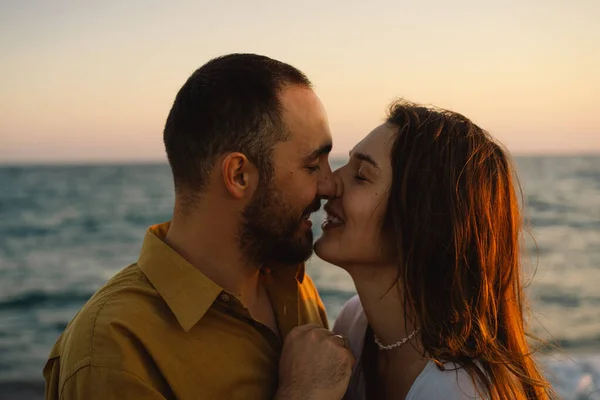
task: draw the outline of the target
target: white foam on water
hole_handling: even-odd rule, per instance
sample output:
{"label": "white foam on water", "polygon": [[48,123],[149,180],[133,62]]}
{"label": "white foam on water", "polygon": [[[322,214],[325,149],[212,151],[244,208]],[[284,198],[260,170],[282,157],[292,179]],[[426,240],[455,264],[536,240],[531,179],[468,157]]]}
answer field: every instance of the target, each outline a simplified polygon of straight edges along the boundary
{"label": "white foam on water", "polygon": [[591,354],[558,354],[544,355],[539,357],[540,362],[546,373],[546,375],[560,399],[571,400],[600,400],[600,353],[593,353]]}

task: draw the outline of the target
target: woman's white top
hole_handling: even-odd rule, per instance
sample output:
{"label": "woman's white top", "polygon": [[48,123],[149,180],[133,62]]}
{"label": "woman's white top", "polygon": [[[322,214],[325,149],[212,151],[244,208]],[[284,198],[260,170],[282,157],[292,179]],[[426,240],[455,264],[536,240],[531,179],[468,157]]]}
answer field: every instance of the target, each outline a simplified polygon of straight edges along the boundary
{"label": "woman's white top", "polygon": [[[433,400],[437,399],[454,400],[481,399],[477,392],[473,380],[466,370],[452,364],[446,364],[446,371],[440,371],[430,360],[416,379],[407,395],[405,400]],[[356,295],[345,304],[335,322],[333,329],[334,333],[346,336],[349,340],[350,348],[354,355],[356,360],[351,379],[344,400],[366,400],[366,389],[361,359],[368,321],[358,295]]]}

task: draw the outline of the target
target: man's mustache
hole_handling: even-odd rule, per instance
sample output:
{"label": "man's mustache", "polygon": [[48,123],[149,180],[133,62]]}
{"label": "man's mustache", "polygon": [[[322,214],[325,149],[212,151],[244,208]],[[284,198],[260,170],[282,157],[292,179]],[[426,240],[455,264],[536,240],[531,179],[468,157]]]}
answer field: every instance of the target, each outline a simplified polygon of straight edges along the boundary
{"label": "man's mustache", "polygon": [[317,198],[304,210],[303,216],[313,213],[320,210],[321,206],[321,199]]}

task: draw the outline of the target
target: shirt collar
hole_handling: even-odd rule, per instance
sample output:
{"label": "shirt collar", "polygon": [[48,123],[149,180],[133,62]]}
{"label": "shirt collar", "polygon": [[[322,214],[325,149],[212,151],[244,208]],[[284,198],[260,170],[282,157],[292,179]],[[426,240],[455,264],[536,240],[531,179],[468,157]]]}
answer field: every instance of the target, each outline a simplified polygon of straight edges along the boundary
{"label": "shirt collar", "polygon": [[173,313],[184,331],[188,332],[206,313],[223,289],[203,274],[163,241],[167,233],[170,223],[165,223],[150,227],[146,233],[138,263],[139,267],[146,276]]}
{"label": "shirt collar", "polygon": [[[149,227],[146,233],[138,262],[139,267],[172,311],[183,330],[187,332],[204,316],[219,295],[224,289],[206,276],[167,244],[164,240],[169,228],[170,222]],[[290,272],[298,283],[302,283],[305,275],[305,266],[303,262],[298,266],[274,266],[274,278],[278,280],[289,279]]]}

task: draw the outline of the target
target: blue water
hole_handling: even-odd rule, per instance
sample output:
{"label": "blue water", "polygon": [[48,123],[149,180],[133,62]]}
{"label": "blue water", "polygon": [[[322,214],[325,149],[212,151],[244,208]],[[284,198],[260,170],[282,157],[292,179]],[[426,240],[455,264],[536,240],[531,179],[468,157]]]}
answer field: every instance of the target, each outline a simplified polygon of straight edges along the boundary
{"label": "blue water", "polygon": [[[118,270],[136,260],[146,227],[169,219],[173,201],[171,177],[167,165],[57,166],[0,167],[0,382],[41,379],[41,370],[51,346],[67,323],[93,292]],[[562,352],[542,356],[542,362],[562,398],[598,398],[588,394],[600,388],[600,247],[600,156],[583,157],[543,157],[517,158],[517,164],[525,197],[526,214],[530,218],[532,235],[537,243],[537,249],[531,238],[526,238],[524,262],[526,274],[532,280],[527,292],[530,298],[533,330],[543,338],[555,340],[562,346]],[[341,306],[354,292],[352,283],[345,272],[314,257],[309,263],[308,270],[318,286],[331,318],[335,318]],[[323,214],[313,217],[317,236]]]}

